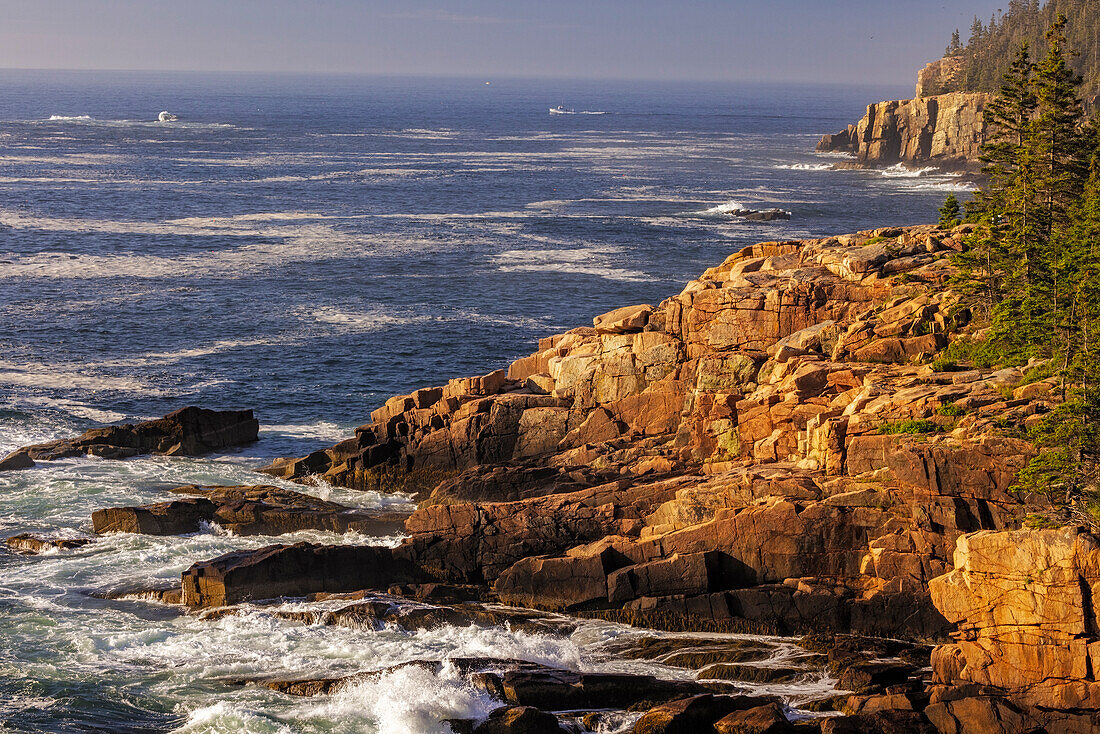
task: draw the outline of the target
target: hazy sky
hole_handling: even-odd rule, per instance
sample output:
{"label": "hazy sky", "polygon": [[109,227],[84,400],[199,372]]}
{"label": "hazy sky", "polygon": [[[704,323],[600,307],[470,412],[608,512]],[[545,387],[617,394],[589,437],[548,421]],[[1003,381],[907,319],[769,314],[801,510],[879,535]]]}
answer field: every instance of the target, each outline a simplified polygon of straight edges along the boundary
{"label": "hazy sky", "polygon": [[495,0],[385,2],[381,0],[0,0],[0,68],[328,71],[391,74],[612,78],[902,83],[913,79],[918,66],[941,55],[953,28],[962,27],[964,36],[975,13],[986,20],[1004,0]]}

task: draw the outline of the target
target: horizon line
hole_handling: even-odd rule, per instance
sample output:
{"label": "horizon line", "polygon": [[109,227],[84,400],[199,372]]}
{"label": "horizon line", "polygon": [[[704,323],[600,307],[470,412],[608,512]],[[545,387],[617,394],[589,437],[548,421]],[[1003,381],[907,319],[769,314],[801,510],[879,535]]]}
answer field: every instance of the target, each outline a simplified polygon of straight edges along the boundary
{"label": "horizon line", "polygon": [[580,77],[574,76],[546,76],[531,74],[486,75],[467,73],[450,73],[382,72],[339,70],[290,70],[222,69],[170,69],[39,67],[0,67],[0,73],[9,72],[119,73],[150,74],[195,74],[319,76],[386,78],[476,80],[480,82],[507,81],[631,82],[688,83],[711,84],[759,84],[809,85],[854,88],[873,86],[912,86],[912,81],[902,82],[871,81],[861,82],[839,81],[817,81],[793,78],[765,80],[725,77],[627,77],[605,76]]}

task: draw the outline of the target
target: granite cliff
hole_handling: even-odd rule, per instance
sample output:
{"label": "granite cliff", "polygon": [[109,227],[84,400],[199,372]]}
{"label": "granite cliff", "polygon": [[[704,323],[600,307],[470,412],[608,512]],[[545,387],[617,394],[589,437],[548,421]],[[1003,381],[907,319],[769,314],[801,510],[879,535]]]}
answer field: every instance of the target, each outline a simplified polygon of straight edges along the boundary
{"label": "granite cliff", "polygon": [[817,147],[818,151],[847,153],[853,156],[859,164],[867,166],[886,166],[900,163],[912,166],[935,166],[942,169],[972,171],[977,169],[981,146],[985,136],[984,109],[992,97],[986,94],[959,92],[928,97],[918,97],[911,100],[880,102],[869,105],[865,117],[841,132],[823,137]]}
{"label": "granite cliff", "polygon": [[[758,243],[739,251],[660,304],[628,306],[596,317],[592,325],[542,339],[535,352],[500,370],[391,398],[346,440],[303,457],[280,459],[261,471],[283,480],[413,492],[420,498],[399,546],[281,544],[195,562],[176,587],[120,592],[119,597],[170,600],[212,618],[273,597],[304,597],[303,605],[276,613],[302,623],[418,629],[440,624],[523,624],[542,631],[560,629],[570,619],[529,610],[540,609],[665,629],[807,634],[785,667],[744,665],[772,642],[757,640],[700,654],[697,637],[625,654],[675,659],[697,670],[698,680],[672,686],[652,679],[582,675],[516,661],[470,660],[468,679],[508,704],[475,731],[559,731],[539,710],[642,707],[634,732],[790,730],[789,711],[766,699],[734,696],[713,682],[804,675],[815,666],[828,669],[843,693],[805,706],[844,714],[814,721],[810,729],[825,732],[1076,732],[1100,727],[1099,539],[1079,529],[1023,530],[1027,516],[1045,509],[1041,500],[1011,491],[1015,475],[1036,450],[1021,434],[1058,404],[1055,382],[1017,368],[990,370],[932,360],[950,341],[973,329],[968,309],[950,286],[951,256],[965,247],[966,226],[950,231],[925,226],[883,229],[815,240]],[[97,512],[97,529],[155,533],[191,532],[199,521],[235,524],[243,532],[394,523],[274,486],[177,489],[189,499]],[[324,695],[379,671],[364,671],[341,680],[251,680],[292,695]],[[28,553],[47,541],[21,537],[11,544]],[[519,729],[519,721],[541,721],[541,729]]]}
{"label": "granite cliff", "polygon": [[1013,427],[1030,426],[1057,403],[1053,381],[1027,381],[1022,369],[932,368],[931,357],[969,327],[969,313],[947,284],[966,231],[912,226],[817,240],[760,243],[738,252],[661,304],[629,306],[595,318],[593,325],[544,339],[536,352],[499,371],[392,398],[347,440],[306,457],[280,460],[262,470],[285,480],[419,491],[421,503],[406,523],[408,538],[395,550],[283,545],[197,564],[183,576],[183,602],[197,609],[282,593],[340,593],[362,588],[444,586],[481,589],[497,601],[660,627],[873,636],[937,644],[931,674],[903,666],[871,673],[828,643],[828,657],[852,694],[832,702],[859,731],[972,731],[1085,730],[1100,722],[1093,648],[1100,644],[1093,607],[1097,540],[1076,531],[1021,531],[1022,520],[1043,504],[1010,491],[1016,473],[1035,450]]}
{"label": "granite cliff", "polygon": [[914,99],[870,103],[863,118],[840,132],[823,136],[817,146],[819,152],[845,153],[854,157],[856,165],[870,167],[904,164],[914,167],[933,166],[943,169],[976,172],[979,166],[978,160],[985,135],[984,109],[993,96],[985,93],[958,92],[942,93],[959,72],[960,58],[946,57],[927,65],[919,72]]}

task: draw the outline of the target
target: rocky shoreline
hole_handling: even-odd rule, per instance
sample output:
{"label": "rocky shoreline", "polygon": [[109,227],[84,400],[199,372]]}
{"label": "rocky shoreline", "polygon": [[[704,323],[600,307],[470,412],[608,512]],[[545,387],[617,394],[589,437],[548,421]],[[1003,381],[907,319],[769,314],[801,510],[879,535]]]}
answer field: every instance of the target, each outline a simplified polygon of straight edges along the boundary
{"label": "rocky shoreline", "polygon": [[[970,314],[948,283],[966,231],[920,226],[882,229],[817,240],[758,243],[733,255],[660,304],[628,306],[595,318],[593,325],[543,339],[536,352],[500,370],[391,398],[346,440],[303,457],[283,458],[260,470],[279,481],[412,493],[420,504],[408,517],[365,513],[280,486],[180,487],[181,500],[96,512],[95,532],[189,533],[203,522],[264,536],[308,528],[378,532],[402,522],[407,536],[398,546],[283,544],[196,561],[175,589],[130,590],[129,597],[179,603],[212,619],[245,605],[301,601],[288,615],[296,621],[371,629],[388,624],[413,629],[445,624],[526,625],[550,631],[584,617],[658,629],[715,633],[700,652],[700,637],[662,637],[620,652],[695,670],[695,680],[676,683],[637,676],[606,678],[510,660],[451,661],[465,677],[503,704],[487,721],[453,722],[454,732],[594,731],[607,710],[631,710],[633,731],[1075,732],[1100,727],[1100,646],[1094,589],[1100,590],[1100,541],[1082,530],[1021,530],[1042,502],[1010,491],[1016,472],[1035,450],[1019,433],[1058,403],[1052,380],[1034,380],[1025,369],[987,370],[933,361],[933,357],[970,326]],[[119,459],[138,451],[198,452],[248,439],[250,415],[222,414],[228,430],[217,429],[205,413],[199,441],[182,434],[147,442],[142,424],[15,452],[0,468],[82,452]],[[801,680],[813,670],[836,679],[836,695],[810,702],[744,695],[754,680]],[[305,681],[273,677],[244,681],[296,695],[323,695],[346,683],[332,679]],[[775,654],[778,636],[805,635],[794,653]],[[8,544],[26,553],[53,541],[22,536]]]}

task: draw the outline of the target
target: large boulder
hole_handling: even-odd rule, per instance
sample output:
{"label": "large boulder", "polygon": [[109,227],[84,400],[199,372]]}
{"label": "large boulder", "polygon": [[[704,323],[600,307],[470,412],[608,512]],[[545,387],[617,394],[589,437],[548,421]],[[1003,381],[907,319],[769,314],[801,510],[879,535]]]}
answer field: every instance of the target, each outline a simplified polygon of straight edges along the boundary
{"label": "large boulder", "polygon": [[214,411],[191,406],[170,413],[162,418],[135,424],[126,424],[89,430],[75,439],[61,440],[24,447],[14,452],[0,462],[0,469],[19,469],[33,467],[35,461],[46,461],[82,455],[92,455],[104,458],[121,459],[143,454],[183,455],[195,456],[254,441],[257,437],[259,425],[251,410],[231,411]]}
{"label": "large boulder", "polygon": [[237,551],[191,566],[182,576],[182,604],[192,608],[215,607],[285,596],[302,596],[317,592],[344,592],[362,589],[384,589],[394,584],[416,582],[424,579],[424,573],[403,559],[396,558],[391,550],[385,547],[343,545],[327,546],[308,543],[299,543],[292,545],[274,545],[253,551]]}
{"label": "large boulder", "polygon": [[952,685],[974,684],[1002,690],[1012,702],[1025,708],[1100,711],[1100,640],[1096,628],[1100,582],[1100,539],[1072,528],[1058,530],[983,531],[959,537],[954,559],[954,570],[929,582],[933,602],[949,621],[957,625],[957,642],[937,648],[932,659],[936,682]]}
{"label": "large boulder", "polygon": [[402,532],[407,513],[355,509],[309,495],[268,485],[246,486],[218,486],[202,487],[191,485],[170,490],[175,494],[194,495],[190,498],[141,506],[111,508],[94,511],[92,518],[95,533],[124,532],[157,535],[172,535],[192,533],[200,530],[203,523],[215,523],[226,530],[238,535],[277,535],[305,530],[319,530],[342,533],[354,530],[363,534],[386,535]]}

